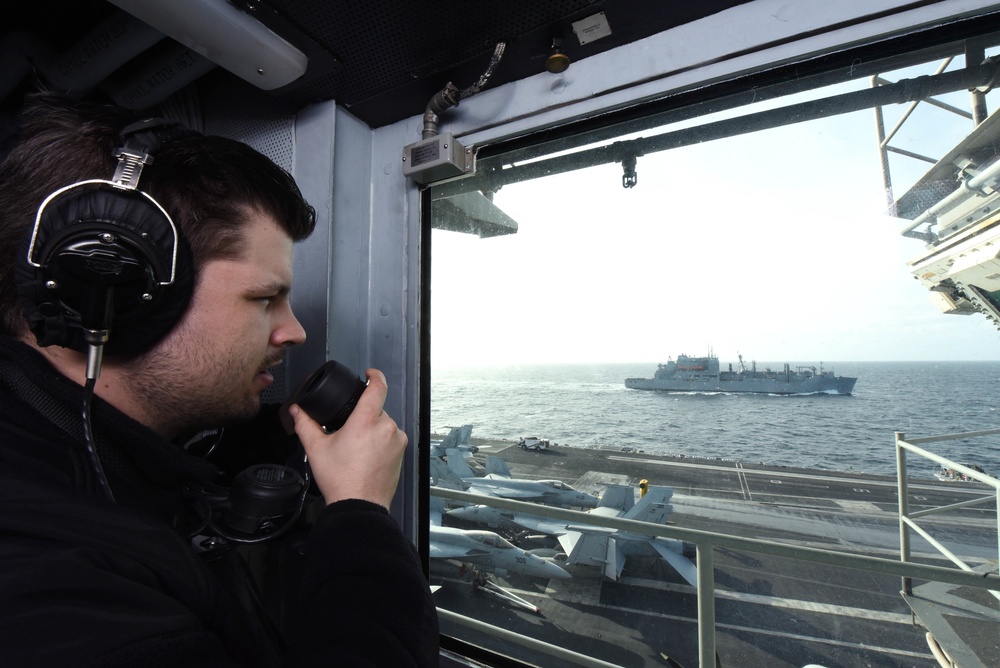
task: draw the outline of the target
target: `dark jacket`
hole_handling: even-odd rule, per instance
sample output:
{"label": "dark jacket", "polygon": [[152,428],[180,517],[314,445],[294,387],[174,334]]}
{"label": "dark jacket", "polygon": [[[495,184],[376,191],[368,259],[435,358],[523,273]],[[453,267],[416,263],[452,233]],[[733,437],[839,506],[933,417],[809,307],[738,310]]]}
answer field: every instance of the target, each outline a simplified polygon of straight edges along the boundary
{"label": "dark jacket", "polygon": [[40,354],[22,344],[0,336],[0,663],[4,666],[262,666],[285,665],[362,666],[429,666],[438,664],[438,618],[415,550],[383,507],[356,499],[319,507],[309,533],[296,532],[267,546],[241,554],[231,547],[199,554],[182,528],[192,503],[181,491],[190,480],[213,481],[219,478],[219,467],[182,450],[95,397],[91,411],[98,451],[116,501],[112,503],[103,493],[84,445],[81,412],[83,388],[55,371]]}

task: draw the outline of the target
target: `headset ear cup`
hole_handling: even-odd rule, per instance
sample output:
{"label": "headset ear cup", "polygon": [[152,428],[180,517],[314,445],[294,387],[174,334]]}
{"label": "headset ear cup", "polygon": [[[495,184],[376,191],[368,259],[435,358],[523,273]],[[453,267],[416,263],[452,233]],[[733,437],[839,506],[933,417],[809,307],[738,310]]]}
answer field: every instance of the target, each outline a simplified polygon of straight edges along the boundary
{"label": "headset ear cup", "polygon": [[162,208],[144,193],[114,189],[109,182],[94,181],[77,183],[54,194],[41,206],[35,226],[23,240],[16,259],[15,273],[20,297],[28,323],[40,346],[58,345],[81,351],[88,349],[81,329],[99,295],[108,295],[111,335],[104,349],[105,354],[134,354],[149,348],[171,330],[187,308],[193,290],[194,272],[190,249]]}

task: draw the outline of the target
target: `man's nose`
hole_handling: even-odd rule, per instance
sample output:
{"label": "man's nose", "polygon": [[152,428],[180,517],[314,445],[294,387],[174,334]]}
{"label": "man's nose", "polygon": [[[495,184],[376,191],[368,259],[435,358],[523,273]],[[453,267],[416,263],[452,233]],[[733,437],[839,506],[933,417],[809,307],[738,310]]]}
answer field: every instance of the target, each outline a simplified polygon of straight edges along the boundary
{"label": "man's nose", "polygon": [[295,316],[289,305],[285,309],[281,317],[276,323],[272,332],[271,343],[276,346],[292,346],[299,345],[305,342],[306,338],[306,333],[301,324]]}

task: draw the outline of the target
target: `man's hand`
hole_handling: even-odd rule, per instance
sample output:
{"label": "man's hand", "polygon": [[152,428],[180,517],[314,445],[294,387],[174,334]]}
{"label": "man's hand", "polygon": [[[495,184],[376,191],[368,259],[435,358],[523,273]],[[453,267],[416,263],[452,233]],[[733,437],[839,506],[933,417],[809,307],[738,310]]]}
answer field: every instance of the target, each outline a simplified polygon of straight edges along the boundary
{"label": "man's hand", "polygon": [[388,508],[398,484],[402,460],[408,440],[406,435],[383,410],[387,387],[384,375],[376,369],[367,369],[366,374],[369,381],[356,406],[342,428],[331,434],[325,433],[322,427],[296,405],[290,406],[289,413],[293,418],[296,432],[305,449],[313,476],[327,504],[346,499],[364,499]]}

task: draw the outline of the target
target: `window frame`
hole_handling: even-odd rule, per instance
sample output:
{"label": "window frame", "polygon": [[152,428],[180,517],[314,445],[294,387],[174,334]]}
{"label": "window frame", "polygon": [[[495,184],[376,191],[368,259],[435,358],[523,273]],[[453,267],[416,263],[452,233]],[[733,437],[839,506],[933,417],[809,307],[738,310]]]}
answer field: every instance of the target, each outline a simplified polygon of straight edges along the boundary
{"label": "window frame", "polygon": [[[741,69],[736,61],[727,76],[712,76],[712,66],[704,67],[706,79],[671,89],[671,78],[683,79],[686,73],[658,78],[659,92],[652,96],[645,84],[625,85],[635,96],[648,98],[640,102],[615,94],[599,102],[582,101],[553,112],[540,104],[531,110],[508,110],[510,121],[491,122],[483,117],[483,111],[494,107],[496,97],[523,93],[529,88],[538,91],[537,82],[514,82],[462,105],[473,112],[449,121],[465,145],[475,147],[478,161],[485,162],[516,154],[520,160],[533,158],[550,151],[553,144],[575,137],[580,145],[623,132],[623,127],[640,128],[704,111],[707,107],[736,106],[750,89],[776,96],[808,76],[820,85],[842,80],[846,71],[862,68],[881,69],[918,51],[932,59],[955,41],[1000,31],[1000,16],[996,12],[997,5],[953,3],[960,14],[948,17],[940,4],[894,13],[900,3],[883,3],[882,15],[865,22],[832,27],[775,44],[762,43],[760,50],[734,56],[733,60],[756,57],[759,64],[751,71]],[[432,330],[430,280],[432,268],[431,207],[436,194],[466,187],[461,180],[422,188],[419,193],[420,281],[419,316],[420,321],[419,398],[417,422],[419,462],[419,545],[427,566],[427,510],[430,492],[429,477],[430,423],[432,363],[430,352]],[[444,634],[441,648],[455,655],[497,666],[527,665]],[[824,50],[810,51],[813,41],[828,41]],[[877,24],[890,18],[891,30]],[[799,55],[789,56],[790,48]],[[411,192],[418,187],[410,183]]]}

